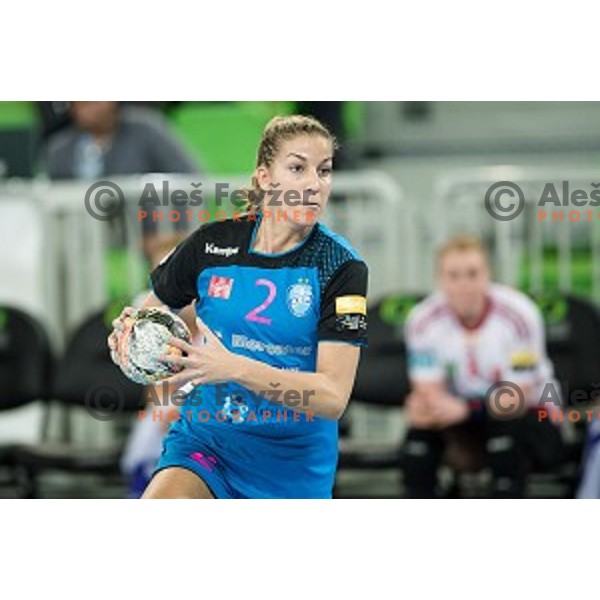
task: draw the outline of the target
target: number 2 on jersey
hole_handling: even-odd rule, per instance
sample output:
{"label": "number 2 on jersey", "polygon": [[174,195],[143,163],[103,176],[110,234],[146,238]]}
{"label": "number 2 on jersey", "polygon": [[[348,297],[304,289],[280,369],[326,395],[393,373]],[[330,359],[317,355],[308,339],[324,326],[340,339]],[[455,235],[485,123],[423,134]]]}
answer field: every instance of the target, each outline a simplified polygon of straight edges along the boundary
{"label": "number 2 on jersey", "polygon": [[245,317],[247,320],[262,324],[271,325],[272,321],[270,317],[259,316],[260,313],[267,309],[274,300],[276,295],[276,285],[270,280],[261,278],[256,280],[255,284],[258,286],[266,286],[268,289],[268,295],[265,301],[249,312]]}

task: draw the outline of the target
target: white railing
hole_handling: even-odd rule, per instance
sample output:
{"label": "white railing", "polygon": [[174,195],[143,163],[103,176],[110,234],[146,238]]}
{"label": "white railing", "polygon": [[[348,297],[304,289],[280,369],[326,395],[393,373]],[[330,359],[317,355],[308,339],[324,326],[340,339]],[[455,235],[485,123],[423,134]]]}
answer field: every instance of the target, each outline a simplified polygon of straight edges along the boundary
{"label": "white railing", "polygon": [[[388,175],[379,171],[363,171],[361,172],[336,174],[334,180],[334,194],[326,213],[324,220],[333,230],[349,239],[352,244],[362,255],[369,266],[369,297],[375,298],[385,293],[400,290],[411,291],[415,289],[418,281],[418,275],[416,261],[416,229],[414,225],[414,211],[407,201],[399,185]],[[335,201],[338,196],[344,197],[343,201]]]}
{"label": "white railing", "polygon": [[58,239],[53,230],[54,222],[49,216],[44,205],[40,207],[35,201],[29,185],[13,182],[0,185],[0,303],[18,308],[33,315],[45,325],[54,345],[59,348],[61,341],[60,296],[60,272],[56,269],[59,262]]}
{"label": "white railing", "polygon": [[[421,237],[421,259],[432,265],[434,248],[456,232],[473,232],[487,241],[491,250],[495,279],[516,287],[520,282],[520,268],[527,264],[527,279],[529,292],[545,292],[544,271],[545,261],[544,250],[550,248],[555,249],[558,288],[566,293],[575,287],[573,265],[574,252],[578,251],[589,259],[590,271],[586,276],[590,281],[592,298],[600,304],[600,206],[555,206],[549,203],[539,204],[544,188],[549,184],[553,185],[561,202],[563,197],[563,182],[568,182],[569,195],[578,188],[589,195],[594,189],[593,184],[600,180],[600,173],[587,170],[523,168],[514,166],[497,166],[469,170],[441,179],[436,186],[436,198],[430,209],[424,212],[425,228]],[[500,220],[491,215],[485,204],[486,193],[497,182],[509,182],[517,185],[523,195],[523,209],[514,219]],[[506,217],[510,212],[502,213],[497,207],[518,206],[519,198],[516,189],[511,190],[512,196],[502,192],[508,188],[502,185],[490,198],[492,209]],[[431,286],[432,268],[418,270],[425,275],[418,285],[425,289]]]}

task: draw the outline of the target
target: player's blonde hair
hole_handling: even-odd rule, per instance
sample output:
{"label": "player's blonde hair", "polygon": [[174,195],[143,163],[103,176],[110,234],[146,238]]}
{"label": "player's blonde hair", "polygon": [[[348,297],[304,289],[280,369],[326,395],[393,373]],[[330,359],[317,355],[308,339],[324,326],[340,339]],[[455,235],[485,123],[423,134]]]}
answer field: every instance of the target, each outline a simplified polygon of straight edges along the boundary
{"label": "player's blonde hair", "polygon": [[474,235],[466,233],[461,233],[450,238],[440,246],[437,252],[437,265],[439,269],[445,256],[452,252],[461,252],[474,251],[478,252],[484,257],[486,264],[489,264],[489,254],[482,240],[478,237]]}
{"label": "player's blonde hair", "polygon": [[[271,119],[264,128],[257,152],[256,165],[257,170],[260,166],[269,167],[272,163],[283,142],[301,135],[318,135],[330,141],[333,151],[338,150],[338,144],[336,139],[326,126],[313,117],[304,115],[290,115],[288,116],[277,116]],[[251,188],[247,190],[248,210],[260,211],[263,193],[259,185],[256,175],[251,179]]]}
{"label": "player's blonde hair", "polygon": [[159,237],[156,243],[149,252],[149,260],[152,268],[155,268],[161,260],[179,244],[186,239],[186,233],[176,233]]}

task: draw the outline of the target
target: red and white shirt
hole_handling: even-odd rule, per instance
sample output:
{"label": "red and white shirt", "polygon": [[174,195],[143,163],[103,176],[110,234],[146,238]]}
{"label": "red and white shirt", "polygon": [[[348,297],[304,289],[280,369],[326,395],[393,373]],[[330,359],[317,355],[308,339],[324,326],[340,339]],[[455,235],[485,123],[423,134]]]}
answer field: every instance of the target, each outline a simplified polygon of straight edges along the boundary
{"label": "red and white shirt", "polygon": [[438,381],[446,383],[451,392],[464,399],[483,398],[492,385],[500,381],[508,381],[520,386],[532,387],[531,403],[540,407],[540,398],[547,397],[548,385],[554,386],[552,393],[561,394],[554,378],[553,367],[546,353],[544,327],[540,311],[525,294],[504,285],[491,284],[488,291],[485,310],[479,322],[470,327],[464,325],[450,307],[442,292],[436,292],[414,307],[407,319],[405,335],[409,357],[409,373],[412,381]]}

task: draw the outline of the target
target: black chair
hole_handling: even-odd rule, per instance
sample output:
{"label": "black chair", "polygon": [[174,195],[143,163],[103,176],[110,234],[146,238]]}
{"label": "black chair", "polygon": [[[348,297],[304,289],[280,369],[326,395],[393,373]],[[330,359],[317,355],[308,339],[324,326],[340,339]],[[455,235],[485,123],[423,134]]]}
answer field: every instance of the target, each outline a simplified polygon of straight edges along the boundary
{"label": "black chair", "polygon": [[[143,405],[143,387],[128,380],[111,361],[107,345],[107,338],[111,330],[111,310],[95,313],[79,327],[72,337],[64,355],[57,365],[51,397],[53,401],[57,401],[65,407],[85,407],[89,418],[109,422],[123,414],[132,413]],[[71,473],[89,473],[103,475],[118,475],[120,458],[126,439],[119,440],[107,447],[101,449],[72,444],[67,431],[67,440],[59,442],[44,441],[37,445],[20,446],[15,452],[15,462],[24,475],[21,496],[36,497],[38,477],[48,471],[65,471]]]}
{"label": "black chair", "polygon": [[[389,294],[379,300],[369,308],[369,346],[363,350],[350,403],[360,403],[364,405],[393,408],[401,407],[410,390],[406,362],[406,352],[404,340],[404,325],[409,312],[422,298],[415,295]],[[391,442],[380,442],[374,439],[367,442],[352,439],[352,421],[346,424],[349,435],[340,435],[338,471],[349,469],[356,470],[369,470],[400,469],[402,439]]]}
{"label": "black chair", "polygon": [[600,394],[597,386],[600,382],[600,361],[597,354],[597,346],[600,333],[600,315],[596,307],[587,300],[575,296],[555,293],[531,296],[543,315],[546,331],[548,353],[554,365],[556,376],[563,388],[563,394],[568,405],[573,405],[572,398],[575,389],[590,398],[593,394]]}
{"label": "black chair", "polygon": [[[38,400],[46,400],[50,391],[53,362],[53,357],[50,343],[46,330],[37,319],[17,308],[8,306],[0,306],[0,411],[8,411]],[[17,444],[6,444],[0,447],[0,466],[6,468],[9,476],[5,483],[11,485],[15,484],[14,461]]]}

